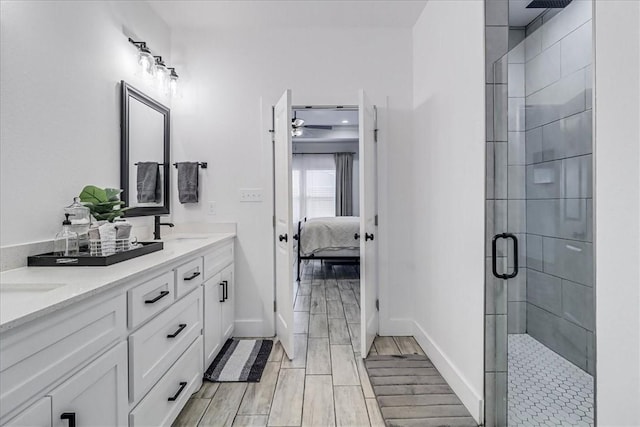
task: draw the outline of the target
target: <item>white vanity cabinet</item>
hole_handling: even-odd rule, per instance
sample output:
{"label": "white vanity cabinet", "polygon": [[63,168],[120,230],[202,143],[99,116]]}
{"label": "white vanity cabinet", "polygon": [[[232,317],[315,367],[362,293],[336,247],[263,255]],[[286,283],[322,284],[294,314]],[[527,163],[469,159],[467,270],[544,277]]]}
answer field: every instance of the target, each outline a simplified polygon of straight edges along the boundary
{"label": "white vanity cabinet", "polygon": [[191,394],[197,391],[202,383],[203,371],[218,353],[224,341],[233,334],[234,318],[233,235],[225,235],[179,257],[174,250],[134,277],[129,266],[113,286],[107,286],[78,301],[63,305],[23,324],[0,330],[0,426],[49,426],[53,427],[144,426],[170,425],[185,405]]}
{"label": "white vanity cabinet", "polygon": [[204,260],[205,278],[204,287],[204,320],[203,324],[204,346],[204,370],[208,368],[215,358],[227,339],[231,337],[233,333],[235,321],[234,315],[235,311],[235,293],[233,251],[233,241],[205,255]]}
{"label": "white vanity cabinet", "polygon": [[51,397],[47,396],[40,399],[35,403],[23,411],[17,416],[8,422],[7,425],[26,427],[25,426],[52,427],[52,416]]}
{"label": "white vanity cabinet", "polygon": [[222,315],[223,285],[220,272],[204,282],[203,290],[204,292],[204,318],[203,325],[204,347],[204,363],[203,370],[206,370],[219,352],[222,346],[222,329],[220,320]]}
{"label": "white vanity cabinet", "polygon": [[234,265],[232,264],[222,269],[221,276],[221,282],[223,285],[224,292],[221,304],[221,326],[222,342],[224,343],[228,339],[232,337],[235,321],[235,301],[234,292],[235,288],[234,283]]}
{"label": "white vanity cabinet", "polygon": [[127,424],[128,409],[127,388],[127,344],[122,342],[104,354],[57,387],[50,393],[52,405],[52,422],[55,427],[91,426],[95,427],[104,426],[123,426]]}

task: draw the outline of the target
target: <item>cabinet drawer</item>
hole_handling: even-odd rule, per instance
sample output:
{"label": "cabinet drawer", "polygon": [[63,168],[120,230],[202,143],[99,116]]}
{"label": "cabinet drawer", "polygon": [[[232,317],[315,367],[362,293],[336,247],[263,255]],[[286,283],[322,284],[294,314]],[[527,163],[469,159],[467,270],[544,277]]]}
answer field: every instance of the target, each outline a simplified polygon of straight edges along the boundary
{"label": "cabinet drawer", "polygon": [[203,356],[202,337],[198,338],[159,381],[134,409],[130,414],[130,427],[143,426],[168,426],[173,422],[191,395],[199,389],[202,383],[202,372]]}
{"label": "cabinet drawer", "polygon": [[233,248],[233,242],[229,242],[218,248],[206,254],[204,257],[205,280],[209,279],[228,265],[233,262],[234,251]]}
{"label": "cabinet drawer", "polygon": [[131,329],[136,327],[154,315],[173,303],[175,291],[174,286],[174,271],[169,272],[143,283],[128,291],[127,295],[128,299],[128,324]]}
{"label": "cabinet drawer", "polygon": [[203,283],[204,276],[203,267],[203,261],[201,257],[198,258],[181,266],[176,269],[176,298],[180,298]]}
{"label": "cabinet drawer", "polygon": [[180,356],[200,334],[202,326],[202,290],[198,289],[179,301],[135,332],[129,336],[130,374],[129,384],[131,401],[136,402],[140,399]]}
{"label": "cabinet drawer", "polygon": [[17,416],[4,425],[6,427],[52,427],[52,413],[51,397],[46,396],[40,399]]}
{"label": "cabinet drawer", "polygon": [[0,352],[0,419],[24,402],[58,379],[70,372],[126,333],[126,302],[124,294],[98,303],[86,303],[77,308],[64,310],[18,330],[8,332],[2,336],[2,344]]}

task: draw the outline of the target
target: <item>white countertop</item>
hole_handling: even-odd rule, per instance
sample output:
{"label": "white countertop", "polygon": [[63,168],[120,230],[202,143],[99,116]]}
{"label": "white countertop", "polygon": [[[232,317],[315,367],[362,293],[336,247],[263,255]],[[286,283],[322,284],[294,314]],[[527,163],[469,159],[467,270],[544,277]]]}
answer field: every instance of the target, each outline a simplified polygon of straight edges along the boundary
{"label": "white countertop", "polygon": [[186,259],[199,252],[235,237],[235,233],[224,233],[204,234],[174,234],[165,240],[163,250],[105,267],[26,267],[10,270],[0,273],[0,332],[2,332],[122,284],[143,277],[148,272],[164,265]]}

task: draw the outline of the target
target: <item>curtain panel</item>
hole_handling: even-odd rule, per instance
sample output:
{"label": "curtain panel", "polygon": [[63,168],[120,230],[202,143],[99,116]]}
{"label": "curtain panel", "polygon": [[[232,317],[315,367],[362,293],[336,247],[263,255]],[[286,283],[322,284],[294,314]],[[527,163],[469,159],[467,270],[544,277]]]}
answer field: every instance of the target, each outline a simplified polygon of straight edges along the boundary
{"label": "curtain panel", "polygon": [[336,170],[335,174],[336,178],[335,189],[335,216],[353,216],[353,153],[335,153],[335,160]]}

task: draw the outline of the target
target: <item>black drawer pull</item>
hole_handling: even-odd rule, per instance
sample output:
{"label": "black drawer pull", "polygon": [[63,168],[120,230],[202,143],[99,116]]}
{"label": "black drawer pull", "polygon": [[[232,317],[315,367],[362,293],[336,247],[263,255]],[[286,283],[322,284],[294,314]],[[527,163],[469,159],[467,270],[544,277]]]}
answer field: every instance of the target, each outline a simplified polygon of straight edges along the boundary
{"label": "black drawer pull", "polygon": [[180,387],[174,396],[168,398],[168,401],[173,401],[177,400],[177,399],[187,385],[187,382],[180,382]]}
{"label": "black drawer pull", "polygon": [[199,271],[195,271],[190,277],[184,277],[183,280],[185,281],[189,281],[194,279],[199,276],[200,276],[201,273]]}
{"label": "black drawer pull", "polygon": [[167,338],[174,338],[178,336],[186,327],[188,325],[184,324],[179,324],[179,328],[172,334],[167,335]]}
{"label": "black drawer pull", "polygon": [[372,234],[365,233],[365,241],[372,240],[374,240],[374,235]]}
{"label": "black drawer pull", "polygon": [[61,414],[60,419],[64,420],[68,420],[68,427],[75,427],[76,425],[76,414],[73,412],[66,412]]}
{"label": "black drawer pull", "polygon": [[220,282],[219,284],[222,288],[222,290],[223,294],[222,299],[219,300],[219,302],[224,302],[225,300],[226,294],[224,282]]}
{"label": "black drawer pull", "polygon": [[145,304],[152,304],[158,301],[169,294],[169,291],[161,291],[159,295],[156,297],[150,300],[145,300]]}
{"label": "black drawer pull", "polygon": [[279,235],[279,241],[281,242],[283,241],[288,242],[288,235],[286,233],[283,235]]}
{"label": "black drawer pull", "polygon": [[354,239],[357,240],[359,240],[360,236],[359,233],[355,233],[354,235]]}
{"label": "black drawer pull", "polygon": [[228,281],[224,280],[226,281],[222,281],[223,287],[223,301],[226,301],[228,298]]}

